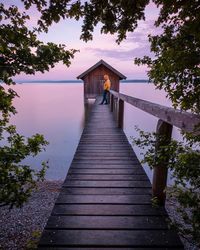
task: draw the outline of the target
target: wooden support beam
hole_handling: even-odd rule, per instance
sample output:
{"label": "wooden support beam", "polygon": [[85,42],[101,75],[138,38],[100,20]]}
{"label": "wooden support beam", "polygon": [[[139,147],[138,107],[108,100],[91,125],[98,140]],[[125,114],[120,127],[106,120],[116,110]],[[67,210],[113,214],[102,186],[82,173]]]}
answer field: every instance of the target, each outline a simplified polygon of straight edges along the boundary
{"label": "wooden support beam", "polygon": [[[154,167],[153,174],[152,193],[153,197],[155,197],[157,198],[160,205],[164,205],[165,203],[166,195],[165,188],[166,190],[167,180],[168,169],[167,167],[168,163],[168,159],[166,157],[165,162],[164,161],[161,165],[157,165]],[[159,119],[157,124],[157,128],[156,132],[159,138],[160,136],[162,139],[157,141],[156,150],[159,150],[160,147],[163,146],[170,144],[173,126],[172,125],[168,123],[163,121],[164,120]]]}
{"label": "wooden support beam", "polygon": [[113,105],[114,107],[114,97],[110,92],[110,111],[113,112],[113,107],[114,109]]}
{"label": "wooden support beam", "polygon": [[114,107],[113,112],[114,114],[114,118],[117,122],[118,112],[118,106],[117,101],[118,103],[118,98],[114,97],[114,102],[113,109]]}
{"label": "wooden support beam", "polygon": [[117,124],[118,128],[122,128],[123,129],[124,112],[124,101],[120,99],[118,101],[118,114],[117,119],[118,117],[117,122]]}

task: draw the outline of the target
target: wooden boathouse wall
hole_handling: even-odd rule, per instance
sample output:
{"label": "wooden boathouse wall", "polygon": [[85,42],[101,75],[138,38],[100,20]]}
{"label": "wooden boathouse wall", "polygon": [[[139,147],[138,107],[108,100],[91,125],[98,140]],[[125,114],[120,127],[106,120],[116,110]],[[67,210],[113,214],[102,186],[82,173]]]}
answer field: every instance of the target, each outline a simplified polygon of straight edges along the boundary
{"label": "wooden boathouse wall", "polygon": [[109,77],[111,82],[111,89],[115,91],[119,92],[119,88],[120,80],[125,79],[126,79],[126,77],[103,60],[101,60],[98,62],[90,68],[77,77],[77,79],[82,79],[84,83],[84,98],[86,99],[95,98],[100,95],[102,94],[103,90],[104,78],[102,77],[106,74],[110,76]]}

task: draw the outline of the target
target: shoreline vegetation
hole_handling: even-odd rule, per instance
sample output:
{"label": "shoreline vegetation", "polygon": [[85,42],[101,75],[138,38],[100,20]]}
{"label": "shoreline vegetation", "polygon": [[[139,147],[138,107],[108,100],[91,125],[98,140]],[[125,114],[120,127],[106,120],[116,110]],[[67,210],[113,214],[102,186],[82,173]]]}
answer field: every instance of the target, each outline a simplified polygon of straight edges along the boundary
{"label": "shoreline vegetation", "polygon": [[[44,228],[48,218],[50,215],[61,188],[63,182],[62,180],[54,181],[46,180],[46,181],[38,183],[38,187],[36,191],[34,191],[32,195],[26,204],[21,208],[15,208],[9,211],[7,207],[0,207],[0,225],[1,229],[0,240],[0,249],[13,250],[17,250],[36,249],[38,243],[42,232]],[[168,198],[166,204],[166,209],[171,219],[180,218],[180,217],[175,208],[179,205],[175,199]],[[185,237],[181,237],[185,250],[199,250],[199,248],[193,244],[190,243],[184,238],[188,236],[183,236]]]}

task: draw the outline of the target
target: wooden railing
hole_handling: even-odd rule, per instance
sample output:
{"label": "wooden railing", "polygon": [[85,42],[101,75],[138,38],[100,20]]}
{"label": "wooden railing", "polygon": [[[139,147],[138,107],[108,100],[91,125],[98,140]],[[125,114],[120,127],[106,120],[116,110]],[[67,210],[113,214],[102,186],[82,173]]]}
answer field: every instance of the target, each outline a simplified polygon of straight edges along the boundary
{"label": "wooden railing", "polygon": [[[178,110],[172,108],[157,104],[130,96],[111,90],[110,91],[110,109],[114,114],[116,118],[118,127],[123,129],[124,117],[124,101],[158,118],[159,119],[157,125],[156,132],[157,134],[165,137],[165,142],[162,141],[162,145],[166,145],[170,143],[172,132],[173,126],[177,127],[186,132],[192,132],[197,135],[200,134],[200,131],[196,129],[200,124],[200,116],[191,113]],[[152,190],[152,195],[158,199],[160,204],[164,205],[165,203],[166,194],[165,190],[167,182],[167,164],[166,162],[159,166],[155,166],[153,171]],[[157,142],[157,150],[161,146]]]}

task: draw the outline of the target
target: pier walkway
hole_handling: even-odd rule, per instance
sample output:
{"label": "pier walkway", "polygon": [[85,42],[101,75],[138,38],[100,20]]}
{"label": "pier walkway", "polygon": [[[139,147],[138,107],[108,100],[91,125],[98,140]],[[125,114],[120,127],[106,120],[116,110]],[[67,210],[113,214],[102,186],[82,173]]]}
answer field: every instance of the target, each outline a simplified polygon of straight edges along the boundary
{"label": "pier walkway", "polygon": [[59,250],[64,249],[76,250],[85,249],[107,249],[112,250],[121,249],[125,250],[134,249],[140,250],[145,249],[183,249],[180,239],[174,231],[168,228],[167,220],[169,219],[164,207],[154,208],[151,203],[152,194],[152,190],[151,184],[147,176],[137,158],[122,129],[118,128],[108,105],[98,105],[99,100],[97,99],[92,109],[84,129],[73,160],[59,195],[41,238],[39,245],[39,249],[55,249]]}

